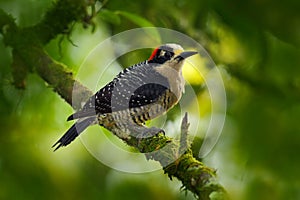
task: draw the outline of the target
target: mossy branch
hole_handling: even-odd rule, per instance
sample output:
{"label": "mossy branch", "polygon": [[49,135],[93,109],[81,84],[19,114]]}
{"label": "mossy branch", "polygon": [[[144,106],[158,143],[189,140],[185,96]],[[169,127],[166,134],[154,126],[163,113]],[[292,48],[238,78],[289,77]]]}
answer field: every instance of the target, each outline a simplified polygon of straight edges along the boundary
{"label": "mossy branch", "polygon": [[220,199],[227,199],[227,195],[223,187],[217,182],[216,177],[216,171],[213,169],[206,166],[201,162],[194,157],[192,151],[188,145],[187,137],[189,125],[186,113],[182,121],[181,128],[181,137],[179,141],[168,137],[162,134],[157,135],[149,138],[145,138],[141,140],[131,137],[131,140],[123,140],[128,144],[138,149],[141,153],[145,153],[146,158],[154,160],[159,162],[163,168],[165,174],[167,174],[171,180],[175,177],[182,182],[183,186],[181,187],[192,192],[197,198],[201,200]]}
{"label": "mossy branch", "polygon": [[[15,86],[19,88],[25,88],[26,73],[36,73],[64,99],[65,101],[76,109],[80,108],[81,102],[85,102],[88,97],[92,95],[91,91],[74,79],[72,72],[65,66],[51,58],[42,47],[59,34],[65,34],[69,29],[71,23],[80,21],[84,23],[88,23],[87,8],[94,1],[76,0],[58,0],[46,14],[39,24],[22,29],[17,26],[12,17],[0,9],[0,32],[3,36],[3,40],[5,44],[12,47],[13,61],[12,66],[12,70]],[[136,148],[141,152],[146,152],[147,159],[152,159],[158,161],[163,167],[165,172],[170,178],[175,177],[182,181],[184,188],[191,191],[200,199],[222,199],[226,198],[225,190],[216,181],[216,175],[215,170],[205,166],[203,163],[194,158],[192,152],[188,146],[187,138],[188,126],[187,116],[183,119],[182,128],[181,141],[176,141],[171,139],[162,134],[149,138],[145,138],[141,140],[135,138],[125,141],[127,144]],[[73,104],[72,99],[72,95],[79,99],[78,104]],[[162,150],[157,154],[158,149]]]}
{"label": "mossy branch", "polygon": [[[64,64],[57,62],[50,57],[43,49],[39,48],[31,48],[31,52],[33,56],[29,56],[27,62],[34,66],[34,71],[52,87],[55,92],[56,92],[75,109],[81,109],[82,103],[86,102],[87,98],[94,94],[90,90],[74,79],[73,74]],[[76,97],[76,101],[72,101],[72,97]]]}

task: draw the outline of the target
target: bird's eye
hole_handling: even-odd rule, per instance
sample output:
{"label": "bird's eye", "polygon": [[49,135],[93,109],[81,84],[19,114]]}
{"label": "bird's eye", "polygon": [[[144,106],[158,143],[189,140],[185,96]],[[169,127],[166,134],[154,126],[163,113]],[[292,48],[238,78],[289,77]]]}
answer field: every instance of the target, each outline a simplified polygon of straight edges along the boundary
{"label": "bird's eye", "polygon": [[174,53],[173,52],[161,49],[157,49],[150,57],[148,61],[154,63],[159,63],[161,64],[169,60],[171,60],[171,59],[174,55]]}
{"label": "bird's eye", "polygon": [[166,51],[164,55],[167,59],[170,59],[173,55],[173,53],[168,51]]}

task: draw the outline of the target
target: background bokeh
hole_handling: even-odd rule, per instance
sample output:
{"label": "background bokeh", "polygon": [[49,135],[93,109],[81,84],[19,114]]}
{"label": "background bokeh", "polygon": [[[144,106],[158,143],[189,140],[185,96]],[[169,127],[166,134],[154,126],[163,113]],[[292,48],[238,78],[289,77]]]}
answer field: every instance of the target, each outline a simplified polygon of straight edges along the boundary
{"label": "background bokeh", "polygon": [[[63,63],[76,72],[89,52],[95,45],[114,34],[130,29],[145,26],[153,26],[169,28],[186,34],[204,46],[211,55],[222,75],[227,95],[227,112],[225,126],[219,141],[213,150],[204,160],[204,164],[217,169],[219,181],[226,189],[232,199],[285,199],[289,200],[300,199],[300,158],[299,154],[300,140],[300,12],[300,2],[296,0],[276,1],[266,0],[262,1],[180,0],[122,1],[111,0],[98,3],[99,14],[93,19],[96,27],[93,33],[91,27],[86,29],[80,24],[75,24],[70,37],[75,46],[70,42],[68,37],[58,37],[45,47],[50,56]],[[5,46],[0,35],[0,191],[0,199],[150,199],[194,199],[190,193],[180,192],[180,184],[177,180],[170,181],[162,170],[144,174],[129,174],[110,169],[91,156],[78,139],[67,147],[53,154],[51,146],[72,124],[65,120],[73,111],[36,73],[28,76],[25,90],[18,90],[12,84],[11,67],[11,48]],[[12,15],[19,26],[24,27],[33,25],[41,20],[45,13],[54,3],[50,0],[0,0],[0,8]],[[201,77],[195,78],[194,73],[185,72],[185,77],[198,94],[196,99],[191,103],[191,109],[199,104],[200,110],[200,118],[204,127],[211,110],[209,94]],[[118,61],[123,66],[128,66],[146,59],[151,50],[134,52],[124,55]],[[179,122],[178,116],[179,108],[175,108],[168,116],[168,126]],[[85,133],[89,134],[100,127],[93,127]],[[116,69],[112,74],[118,74]],[[106,80],[98,85],[105,84]]]}

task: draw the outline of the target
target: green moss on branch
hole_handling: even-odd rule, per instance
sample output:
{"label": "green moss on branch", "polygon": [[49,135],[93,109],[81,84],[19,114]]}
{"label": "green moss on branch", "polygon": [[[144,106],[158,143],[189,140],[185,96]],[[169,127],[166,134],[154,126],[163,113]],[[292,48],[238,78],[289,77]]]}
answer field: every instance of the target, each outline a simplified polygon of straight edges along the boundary
{"label": "green moss on branch", "polygon": [[227,199],[227,195],[224,189],[216,180],[216,171],[213,169],[206,166],[201,162],[194,157],[192,151],[188,145],[187,136],[189,124],[187,118],[187,113],[182,121],[181,130],[181,137],[179,141],[170,138],[166,136],[161,133],[152,137],[148,138],[139,139],[132,137],[128,140],[124,139],[125,142],[139,150],[140,152],[145,153],[146,158],[154,160],[159,162],[163,168],[164,172],[168,175],[171,180],[175,177],[182,182],[183,188],[192,192],[198,199],[205,200],[216,199],[220,200]]}
{"label": "green moss on branch", "polygon": [[50,57],[45,51],[40,48],[33,47],[31,50],[31,53],[36,56],[28,56],[28,64],[34,66],[34,71],[50,85],[54,90],[56,92],[71,105],[75,109],[79,109],[86,100],[92,95],[92,92],[87,88],[74,79],[72,72],[67,69],[67,67],[62,64],[57,62]]}

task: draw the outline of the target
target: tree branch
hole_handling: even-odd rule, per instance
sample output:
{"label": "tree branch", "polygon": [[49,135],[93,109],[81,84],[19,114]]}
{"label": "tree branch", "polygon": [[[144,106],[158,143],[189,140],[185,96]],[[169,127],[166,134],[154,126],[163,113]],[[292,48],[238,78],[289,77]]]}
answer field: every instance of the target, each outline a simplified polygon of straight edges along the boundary
{"label": "tree branch", "polygon": [[181,129],[181,137],[179,141],[174,140],[169,138],[162,134],[155,136],[151,138],[146,138],[139,142],[137,142],[136,138],[133,138],[132,141],[127,142],[128,144],[137,148],[141,152],[150,152],[146,154],[146,158],[154,160],[160,162],[161,166],[163,166],[164,173],[168,175],[171,180],[175,177],[182,182],[184,189],[189,190],[199,199],[203,200],[216,199],[227,199],[227,195],[224,189],[216,180],[216,171],[213,169],[206,166],[201,162],[195,158],[194,159],[192,151],[188,145],[187,136],[189,124],[187,118],[187,112],[182,120]]}
{"label": "tree branch", "polygon": [[[3,36],[5,44],[13,47],[13,74],[15,86],[21,88],[25,88],[25,79],[28,72],[36,73],[60,95],[65,101],[76,109],[81,107],[81,102],[85,102],[88,97],[92,95],[91,91],[74,79],[73,74],[61,63],[54,60],[44,51],[43,46],[48,42],[59,34],[64,33],[68,28],[70,23],[86,19],[86,7],[90,5],[83,0],[59,0],[47,13],[42,21],[37,25],[23,29],[19,29],[14,22],[13,18],[0,9],[0,32]],[[127,144],[136,148],[141,152],[146,152],[147,159],[152,159],[158,161],[163,167],[164,171],[170,178],[175,177],[182,181],[184,188],[189,190],[195,194],[199,199],[222,199],[226,198],[225,190],[216,181],[216,174],[215,170],[205,166],[203,163],[194,158],[192,152],[188,147],[187,137],[188,125],[187,116],[183,119],[181,141],[176,141],[161,134],[148,138],[138,139],[133,137],[129,140],[124,140]],[[73,105],[72,98],[74,95],[80,99],[76,105]],[[155,151],[165,146],[168,146],[158,153]]]}

